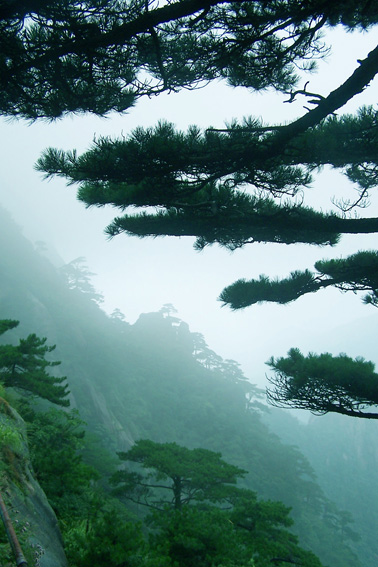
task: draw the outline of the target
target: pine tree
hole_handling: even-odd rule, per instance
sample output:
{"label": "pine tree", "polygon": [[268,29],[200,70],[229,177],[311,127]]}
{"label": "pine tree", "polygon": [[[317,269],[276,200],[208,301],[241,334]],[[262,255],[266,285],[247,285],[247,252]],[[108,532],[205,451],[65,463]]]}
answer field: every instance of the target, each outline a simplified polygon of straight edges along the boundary
{"label": "pine tree", "polygon": [[286,529],[293,523],[289,515],[290,509],[279,502],[258,500],[254,492],[236,486],[237,480],[245,476],[246,471],[224,461],[220,454],[201,448],[191,449],[172,443],[157,443],[150,440],[139,440],[128,452],[119,454],[120,459],[140,466],[138,472],[125,469],[118,471],[113,477],[113,483],[117,485],[117,493],[139,504],[146,505],[152,509],[149,522],[154,529],[150,537],[150,554],[157,559],[156,565],[176,564],[183,567],[223,565],[227,567],[244,566],[253,558],[253,566],[264,567],[273,564],[299,563],[307,567],[321,567],[319,560],[311,552],[305,551],[298,546],[297,538]]}
{"label": "pine tree", "polygon": [[[5,386],[21,390],[23,392],[46,399],[55,404],[68,407],[70,403],[67,397],[69,393],[67,384],[64,384],[66,377],[55,377],[50,375],[48,370],[62,364],[58,361],[49,361],[45,357],[56,348],[55,345],[49,346],[46,344],[47,338],[40,338],[35,334],[31,334],[25,339],[20,339],[18,345],[14,346],[10,344],[0,345],[0,380]],[[2,320],[0,323],[0,335],[17,326],[20,322],[13,320]]]}
{"label": "pine tree", "polygon": [[378,412],[367,412],[366,408],[378,406],[378,377],[373,363],[362,358],[353,359],[344,354],[336,356],[326,353],[319,355],[311,353],[306,357],[297,349],[291,349],[286,358],[272,359],[267,363],[275,373],[269,380],[272,386],[268,390],[268,400],[275,406],[309,410],[313,413],[320,414],[332,412],[354,417],[378,419]]}
{"label": "pine tree", "polygon": [[226,500],[230,494],[229,487],[236,484],[237,479],[244,476],[247,472],[237,467],[229,464],[222,460],[220,454],[201,448],[191,450],[174,443],[158,443],[148,440],[138,440],[128,452],[120,452],[119,456],[121,460],[140,464],[142,468],[152,471],[147,475],[120,469],[113,477],[113,483],[120,485],[117,492],[129,499],[156,509],[163,510],[167,504],[178,510],[193,502],[200,502],[206,500],[219,503]]}
{"label": "pine tree", "polygon": [[[253,242],[302,243],[318,245],[335,245],[343,234],[374,233],[378,231],[378,218],[351,218],[342,213],[325,213],[298,203],[296,196],[312,182],[312,173],[325,164],[342,170],[349,179],[358,185],[357,205],[368,196],[368,191],[378,183],[377,134],[378,112],[371,107],[364,107],[354,116],[348,115],[337,117],[332,114],[355,95],[363,90],[378,71],[378,47],[367,56],[345,82],[326,97],[319,97],[312,101],[316,107],[287,125],[264,126],[260,120],[246,119],[243,124],[234,123],[224,130],[191,128],[185,133],[176,131],[172,124],[161,123],[155,128],[139,129],[120,141],[102,137],[83,155],[49,148],[35,166],[48,177],[56,175],[66,178],[70,184],[79,183],[78,198],[88,206],[109,204],[123,210],[132,207],[157,207],[155,212],[139,212],[116,217],[106,230],[110,237],[123,232],[140,237],[166,235],[197,237],[195,247],[201,249],[215,242],[232,250]],[[244,283],[237,282],[221,294],[221,299],[236,308],[247,306]],[[292,298],[298,297],[300,285],[312,292],[324,286],[312,281],[311,272],[293,274],[290,281]],[[305,89],[291,95],[302,94],[316,96]],[[259,285],[269,285],[264,277]],[[232,288],[232,303],[228,298]]]}
{"label": "pine tree", "polygon": [[131,107],[139,97],[197,87],[210,80],[222,78],[234,84],[259,90],[270,86],[285,91],[296,83],[296,67],[313,67],[313,62],[307,62],[325,52],[318,33],[324,27],[342,24],[349,29],[366,29],[378,21],[378,11],[374,3],[350,1],[334,4],[316,0],[307,5],[294,0],[262,2],[207,0],[177,0],[160,5],[152,0],[108,0],[53,2],[49,0],[11,1],[0,3],[0,85],[0,110],[3,114],[35,119],[40,117],[55,118],[67,113],[89,111],[101,115],[113,110],[121,112]]}
{"label": "pine tree", "polygon": [[60,268],[60,272],[65,278],[70,289],[79,291],[79,292],[84,294],[86,297],[99,304],[99,303],[103,302],[103,298],[102,294],[97,292],[91,282],[91,276],[97,275],[90,271],[86,265],[86,259],[83,257],[78,257]]}

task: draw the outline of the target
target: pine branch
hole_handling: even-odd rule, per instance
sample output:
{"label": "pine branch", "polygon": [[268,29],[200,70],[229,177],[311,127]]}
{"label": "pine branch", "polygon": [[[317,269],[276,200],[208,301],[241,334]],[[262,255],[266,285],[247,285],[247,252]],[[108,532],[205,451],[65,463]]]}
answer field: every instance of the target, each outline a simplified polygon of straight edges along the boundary
{"label": "pine branch", "polygon": [[227,3],[231,3],[231,0],[181,0],[155,9],[152,11],[146,11],[131,21],[125,23],[114,27],[111,31],[103,32],[96,28],[97,33],[95,38],[88,39],[80,37],[73,40],[66,40],[61,46],[45,49],[42,54],[32,57],[28,57],[27,61],[12,67],[8,72],[4,69],[1,73],[6,73],[10,75],[16,72],[37,67],[43,63],[74,54],[80,55],[86,52],[90,46],[92,50],[122,45],[134,37],[140,34],[145,33],[160,24],[166,23],[195,14],[196,12],[206,10],[212,6]]}
{"label": "pine branch", "polygon": [[352,98],[363,91],[373,79],[378,71],[378,46],[368,54],[367,58],[360,62],[358,67],[348,79],[339,87],[330,93],[327,97],[319,99],[317,106],[299,119],[287,125],[275,135],[265,151],[266,157],[273,156],[294,138],[308,129],[317,125],[325,118],[346,104]]}

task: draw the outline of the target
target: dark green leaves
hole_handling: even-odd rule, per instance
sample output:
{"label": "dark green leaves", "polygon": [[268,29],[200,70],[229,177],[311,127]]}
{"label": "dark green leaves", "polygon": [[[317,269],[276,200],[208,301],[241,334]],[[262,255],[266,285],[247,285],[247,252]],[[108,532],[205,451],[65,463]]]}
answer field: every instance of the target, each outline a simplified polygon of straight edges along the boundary
{"label": "dark green leaves", "polygon": [[378,413],[371,413],[364,411],[367,407],[378,405],[378,376],[374,371],[374,364],[361,358],[353,359],[343,354],[335,357],[328,353],[318,355],[310,353],[306,358],[298,349],[290,349],[287,358],[271,359],[268,364],[276,374],[268,380],[273,385],[268,391],[268,398],[271,403],[280,407],[290,407],[309,410],[319,414],[334,412],[357,417],[364,417],[378,419]]}
{"label": "dark green leaves", "polygon": [[[300,7],[294,1],[262,3],[238,2],[221,2],[217,0],[178,0],[161,6],[150,2],[108,0],[104,2],[30,3],[0,8],[1,58],[1,80],[0,113],[34,119],[44,117],[54,119],[70,112],[92,112],[101,116],[111,111],[122,112],[131,107],[138,97],[197,87],[207,81],[223,78],[231,84],[260,90],[269,87],[287,91],[297,80],[295,67],[308,66],[308,61],[324,54],[324,46],[316,34],[327,22],[329,9],[320,3],[318,12]],[[336,10],[336,18],[346,11],[351,12],[358,26],[361,16],[353,8]],[[364,17],[369,22],[375,21],[374,13]]]}
{"label": "dark green leaves", "polygon": [[140,464],[142,474],[121,470],[112,478],[119,486],[118,493],[124,492],[125,497],[154,509],[150,517],[150,522],[154,529],[150,537],[150,552],[159,556],[162,565],[178,564],[184,567],[200,566],[205,567],[221,564],[227,567],[245,566],[253,556],[255,567],[265,567],[274,562],[286,561],[290,557],[293,562],[300,560],[303,566],[321,567],[315,555],[298,548],[296,537],[285,529],[293,524],[289,516],[290,509],[279,502],[259,501],[254,492],[236,487],[236,480],[247,472],[222,460],[220,454],[200,448],[191,450],[175,443],[160,444],[149,440],[139,440],[128,452],[119,454],[122,460]]}
{"label": "dark green leaves", "polygon": [[[228,490],[227,485],[236,483],[237,478],[246,475],[245,471],[222,460],[220,454],[201,448],[191,450],[173,443],[158,444],[150,440],[140,440],[126,453],[118,453],[122,460],[141,464],[142,468],[148,471],[145,476],[127,472],[119,471],[113,478],[113,482],[122,484],[116,492],[123,492],[128,497],[141,499],[140,503],[160,508],[165,504],[171,502],[174,508],[179,509],[193,501],[204,501],[221,502],[227,498]],[[163,490],[163,495],[158,496],[154,495],[154,490]],[[141,491],[140,487],[147,489]]]}
{"label": "dark green leaves", "polygon": [[2,319],[4,320],[0,320],[0,335],[4,334],[7,330],[10,330],[18,326],[19,325],[19,321],[8,319]]}
{"label": "dark green leaves", "polygon": [[333,286],[343,291],[370,291],[364,298],[364,302],[378,306],[378,251],[362,251],[343,259],[322,260],[315,263],[315,267],[318,273],[313,273],[308,270],[292,272],[288,278],[271,280],[266,276],[262,276],[257,280],[240,280],[224,289],[219,299],[234,309],[244,308],[256,303],[269,302],[284,304],[295,300],[305,294],[315,292],[325,287]]}
{"label": "dark green leaves", "polygon": [[[301,242],[320,245],[337,243],[343,219],[336,216],[319,213],[304,207],[286,205],[280,206],[270,199],[259,198],[221,189],[213,189],[207,196],[207,200],[199,204],[181,206],[181,211],[171,207],[168,211],[159,211],[151,214],[143,212],[135,215],[124,215],[115,219],[106,229],[107,234],[112,237],[123,232],[141,237],[152,236],[197,236],[195,248],[201,250],[206,246],[216,243],[229,249],[234,250],[252,242],[270,242],[290,244]],[[205,189],[201,194],[205,196]]]}
{"label": "dark green leaves", "polygon": [[[29,393],[46,399],[53,403],[63,406],[69,406],[69,401],[67,397],[69,393],[67,384],[62,384],[66,381],[66,377],[56,377],[49,374],[48,369],[60,365],[60,362],[47,360],[46,356],[55,349],[55,346],[50,346],[46,345],[47,338],[39,338],[35,334],[31,334],[25,339],[20,339],[18,346],[9,345],[0,345],[0,379],[6,387],[10,387],[23,390]],[[15,321],[3,320],[0,326],[4,331],[17,326],[18,322]]]}
{"label": "dark green leaves", "polygon": [[291,273],[289,278],[270,280],[267,276],[261,275],[258,280],[239,280],[222,291],[219,298],[223,303],[227,304],[233,309],[241,309],[256,303],[269,302],[273,302],[283,304],[293,301],[305,293],[317,291],[319,288],[319,284],[314,276],[309,270],[302,272],[297,271]]}

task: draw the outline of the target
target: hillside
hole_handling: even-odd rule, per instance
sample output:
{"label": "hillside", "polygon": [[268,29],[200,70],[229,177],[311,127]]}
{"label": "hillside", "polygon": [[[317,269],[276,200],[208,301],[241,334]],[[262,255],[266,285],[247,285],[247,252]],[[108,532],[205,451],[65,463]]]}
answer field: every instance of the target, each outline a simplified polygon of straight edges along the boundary
{"label": "hillside", "polygon": [[71,393],[71,405],[79,409],[80,415],[87,423],[89,433],[97,435],[110,455],[127,450],[136,439],[147,438],[160,442],[176,442],[189,448],[200,447],[221,452],[228,461],[249,471],[245,484],[262,498],[282,501],[292,508],[292,516],[295,521],[294,530],[300,537],[300,545],[316,553],[325,564],[334,567],[360,566],[358,559],[348,546],[344,526],[345,517],[331,503],[319,487],[313,469],[299,450],[280,441],[262,421],[259,393],[245,378],[234,361],[228,361],[210,350],[201,334],[191,332],[187,325],[176,317],[169,306],[156,313],[143,314],[134,325],[106,315],[92,299],[78,289],[70,289],[62,273],[28,242],[5,212],[0,212],[0,240],[4,253],[0,260],[0,282],[1,318],[19,319],[21,323],[17,329],[6,334],[4,341],[9,342],[32,332],[47,337],[49,343],[58,345],[53,357],[63,362],[59,371],[68,376]]}
{"label": "hillside", "polygon": [[[25,423],[18,414],[3,397],[0,397],[0,491],[8,515],[16,532],[22,552],[30,567],[67,567],[67,562],[63,549],[62,537],[58,527],[57,519],[43,491],[35,478],[31,464]],[[13,554],[2,522],[0,522],[0,565],[6,567],[13,565]],[[0,391],[0,396],[5,392]]]}

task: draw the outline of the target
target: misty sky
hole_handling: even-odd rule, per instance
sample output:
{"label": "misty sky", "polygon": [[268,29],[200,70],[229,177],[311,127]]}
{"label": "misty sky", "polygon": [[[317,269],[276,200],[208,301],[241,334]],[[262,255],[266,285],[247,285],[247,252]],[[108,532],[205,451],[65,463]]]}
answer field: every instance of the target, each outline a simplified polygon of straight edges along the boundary
{"label": "misty sky", "polygon": [[[223,128],[225,121],[244,116],[261,116],[267,124],[280,123],[302,116],[304,99],[290,105],[283,102],[287,97],[270,93],[256,94],[240,88],[234,89],[217,82],[203,89],[141,100],[128,114],[101,119],[92,116],[68,117],[55,123],[39,122],[29,125],[24,121],[2,120],[0,201],[32,241],[42,240],[55,249],[65,264],[81,255],[86,258],[89,269],[97,274],[92,283],[105,297],[104,309],[109,313],[118,307],[132,324],[142,312],[156,311],[166,303],[172,303],[178,311],[178,316],[189,323],[191,330],[202,333],[210,347],[223,357],[236,359],[253,382],[263,383],[266,369],[264,363],[271,355],[283,356],[290,347],[298,347],[305,351],[344,351],[353,356],[361,355],[372,359],[375,351],[374,337],[376,310],[362,304],[358,296],[327,290],[302,298],[289,306],[259,305],[235,313],[222,306],[217,297],[224,287],[240,278],[255,278],[263,273],[270,276],[285,276],[295,269],[311,268],[317,259],[345,256],[363,249],[377,249],[377,236],[343,237],[340,244],[332,249],[297,245],[293,246],[254,244],[232,253],[215,246],[198,253],[192,249],[194,238],[138,239],[121,235],[109,241],[102,231],[118,212],[114,208],[86,209],[76,198],[75,186],[66,187],[63,180],[45,181],[32,169],[42,150],[48,146],[86,151],[94,137],[126,135],[138,125],[151,126],[161,119],[170,121],[183,130],[190,124]],[[300,86],[310,78],[308,90],[326,95],[340,85],[375,46],[375,28],[364,34],[336,31],[331,34],[332,52],[326,61],[319,64],[319,72],[306,78]],[[331,196],[353,196],[348,182],[339,174],[325,169],[306,193],[306,203],[328,211],[332,209]],[[352,111],[364,104],[376,104],[378,92],[377,78],[364,93],[350,102],[342,111]],[[376,198],[364,215],[378,216],[378,204]]]}

